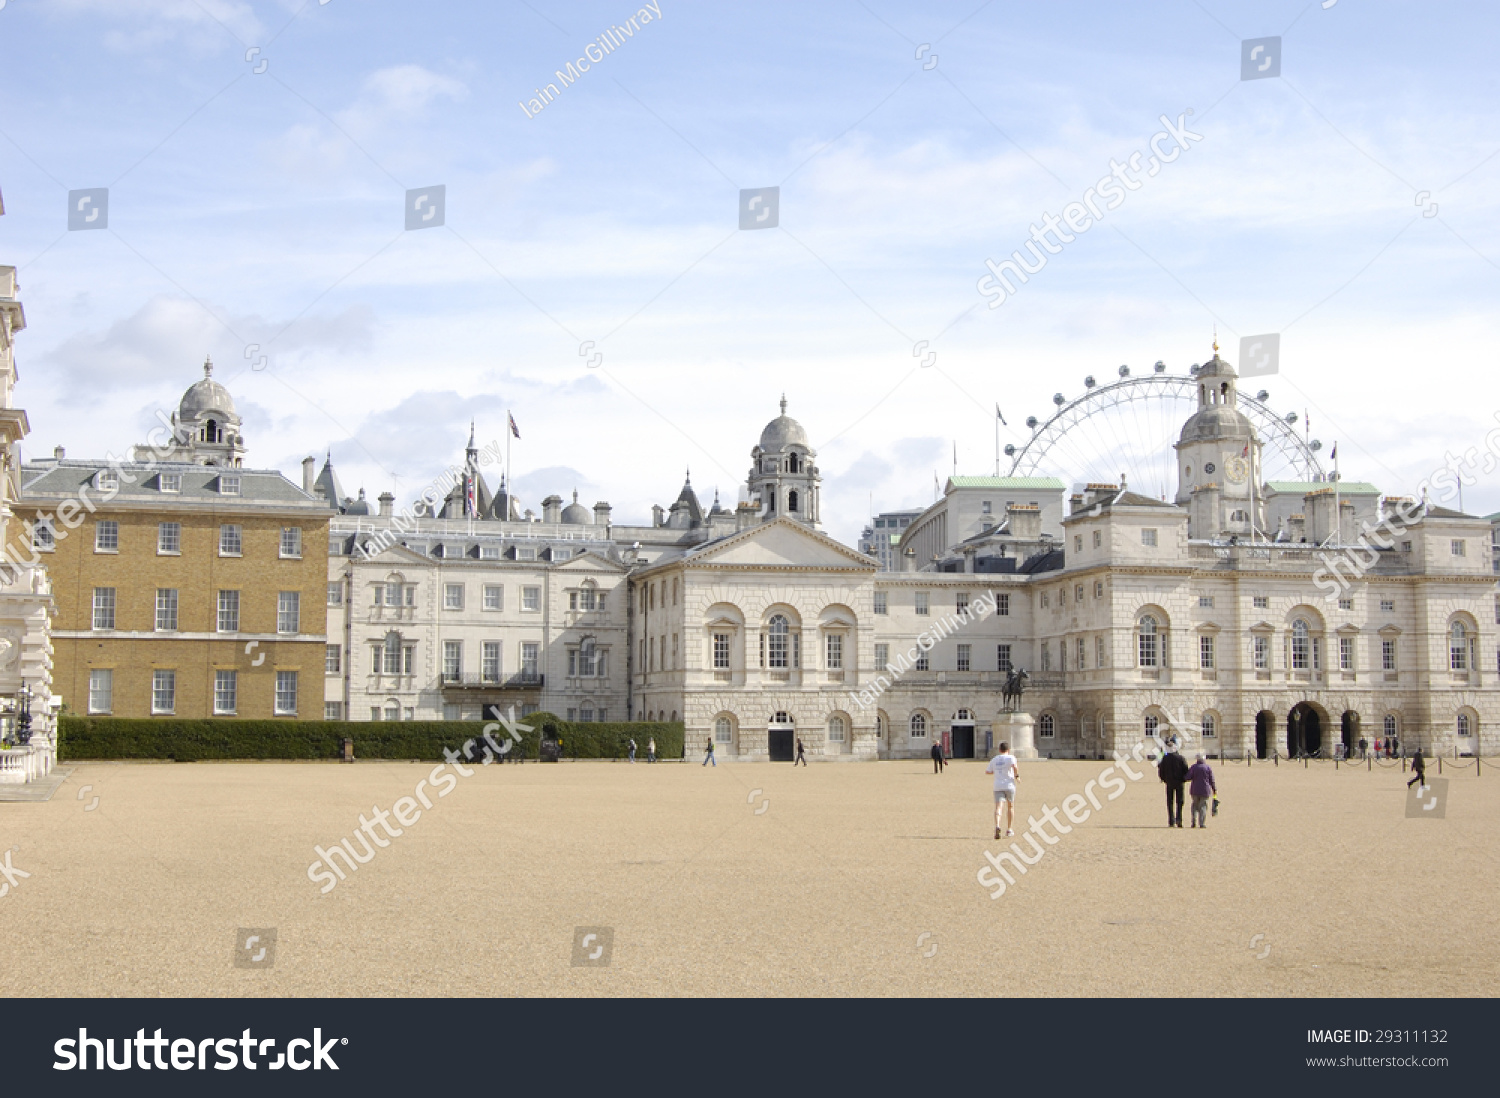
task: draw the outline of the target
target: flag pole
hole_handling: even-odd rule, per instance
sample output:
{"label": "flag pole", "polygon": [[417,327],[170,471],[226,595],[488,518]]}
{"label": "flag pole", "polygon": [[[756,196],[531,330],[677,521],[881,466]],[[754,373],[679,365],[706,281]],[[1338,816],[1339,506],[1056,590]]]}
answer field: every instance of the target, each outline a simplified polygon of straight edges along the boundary
{"label": "flag pole", "polygon": [[511,480],[511,440],[514,432],[511,426],[513,422],[513,412],[507,407],[507,420],[505,431],[507,441],[506,452],[505,487],[506,494],[505,513],[502,521],[510,521],[512,487]]}
{"label": "flag pole", "polygon": [[1331,453],[1334,466],[1335,506],[1334,523],[1335,545],[1342,544],[1340,476],[1338,465],[1338,448],[1336,440]]}

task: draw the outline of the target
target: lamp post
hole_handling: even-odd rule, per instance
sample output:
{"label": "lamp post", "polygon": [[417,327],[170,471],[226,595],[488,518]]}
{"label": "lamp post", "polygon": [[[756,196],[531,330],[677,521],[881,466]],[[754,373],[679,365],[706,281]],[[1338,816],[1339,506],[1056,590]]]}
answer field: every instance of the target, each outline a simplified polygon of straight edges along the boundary
{"label": "lamp post", "polygon": [[34,696],[28,685],[23,683],[16,696],[16,712],[15,725],[17,742],[22,746],[29,745],[32,735],[30,705]]}

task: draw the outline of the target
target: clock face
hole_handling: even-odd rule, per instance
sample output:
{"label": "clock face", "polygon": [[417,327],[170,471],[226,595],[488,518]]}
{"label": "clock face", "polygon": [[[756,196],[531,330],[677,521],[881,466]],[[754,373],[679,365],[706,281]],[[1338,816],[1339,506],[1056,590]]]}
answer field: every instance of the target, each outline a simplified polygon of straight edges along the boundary
{"label": "clock face", "polygon": [[1211,462],[1205,464],[1204,469],[1205,474],[1211,475],[1215,472],[1216,468],[1215,464]]}
{"label": "clock face", "polygon": [[1226,463],[1226,475],[1229,480],[1235,483],[1243,483],[1248,477],[1250,473],[1250,463],[1242,456],[1232,456]]}

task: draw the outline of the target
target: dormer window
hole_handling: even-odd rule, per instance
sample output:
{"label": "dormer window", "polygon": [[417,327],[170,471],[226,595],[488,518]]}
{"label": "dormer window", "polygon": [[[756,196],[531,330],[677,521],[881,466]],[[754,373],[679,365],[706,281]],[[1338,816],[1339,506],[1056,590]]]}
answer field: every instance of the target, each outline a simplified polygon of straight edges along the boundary
{"label": "dormer window", "polygon": [[219,494],[227,496],[239,496],[241,492],[241,477],[237,475],[220,475],[219,480]]}
{"label": "dormer window", "polygon": [[95,475],[95,487],[102,491],[109,492],[117,491],[119,486],[118,474],[113,469],[102,469]]}
{"label": "dormer window", "polygon": [[160,474],[158,483],[159,491],[165,493],[180,493],[182,488],[182,474],[178,472],[164,473]]}

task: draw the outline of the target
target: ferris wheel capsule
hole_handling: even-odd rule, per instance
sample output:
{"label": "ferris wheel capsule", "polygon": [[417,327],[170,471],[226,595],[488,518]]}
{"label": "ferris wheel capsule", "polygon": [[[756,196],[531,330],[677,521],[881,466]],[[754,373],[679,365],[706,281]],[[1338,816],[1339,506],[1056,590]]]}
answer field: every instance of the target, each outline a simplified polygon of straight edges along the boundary
{"label": "ferris wheel capsule", "polygon": [[1118,375],[1122,378],[1127,378],[1130,374],[1130,369],[1128,365],[1121,365],[1118,370]]}
{"label": "ferris wheel capsule", "polygon": [[1265,402],[1269,400],[1269,392],[1265,390],[1261,390],[1256,393],[1256,399],[1261,402]]}
{"label": "ferris wheel capsule", "polygon": [[1158,374],[1166,373],[1166,366],[1163,360],[1157,360],[1154,365],[1154,371]]}
{"label": "ferris wheel capsule", "polygon": [[1095,387],[1096,381],[1093,375],[1089,375],[1084,378],[1084,383],[1087,388],[1091,389]]}
{"label": "ferris wheel capsule", "polygon": [[1008,457],[1013,457],[1016,451],[1016,447],[1012,444],[1007,444],[1003,449],[1004,454]]}
{"label": "ferris wheel capsule", "polygon": [[1039,420],[1034,416],[1028,416],[1025,422],[1027,427],[1034,430],[1038,426]]}
{"label": "ferris wheel capsule", "polygon": [[1289,413],[1284,417],[1284,421],[1288,424],[1294,424],[1298,422],[1298,414],[1294,411]]}
{"label": "ferris wheel capsule", "polygon": [[1059,392],[1054,394],[1053,398],[1053,403],[1059,407],[1066,403],[1066,400],[1063,394]]}

